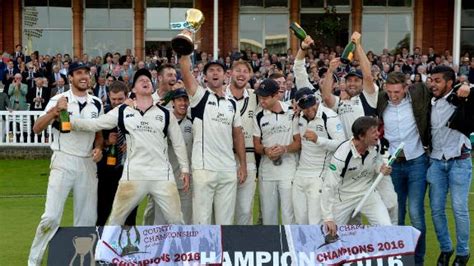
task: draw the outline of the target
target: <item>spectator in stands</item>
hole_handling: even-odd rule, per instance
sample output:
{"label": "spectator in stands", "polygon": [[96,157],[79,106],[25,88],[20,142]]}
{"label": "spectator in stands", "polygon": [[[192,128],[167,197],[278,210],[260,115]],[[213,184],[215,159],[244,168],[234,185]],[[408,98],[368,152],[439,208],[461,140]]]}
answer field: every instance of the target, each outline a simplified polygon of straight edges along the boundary
{"label": "spectator in stands", "polygon": [[69,85],[66,85],[65,83],[65,79],[60,79],[56,82],[56,86],[51,89],[51,92],[50,97],[52,97],[58,94],[60,94],[64,92],[69,90]]}
{"label": "spectator in stands", "polygon": [[49,83],[52,87],[56,87],[57,85],[58,80],[66,80],[66,75],[63,74],[58,71],[60,70],[58,65],[56,65],[52,67],[53,73],[48,77],[49,81]]}
{"label": "spectator in stands", "polygon": [[8,61],[6,69],[4,70],[2,74],[3,76],[3,83],[5,88],[9,88],[10,84],[14,81],[14,78],[15,74],[19,73],[19,72],[18,68],[15,68],[14,65],[13,61]]}
{"label": "spectator in stands", "polygon": [[43,111],[49,101],[51,94],[50,88],[46,87],[44,87],[44,79],[41,77],[37,77],[35,80],[35,87],[30,88],[26,97],[28,102],[30,105],[30,110],[35,111]]}
{"label": "spectator in stands", "polygon": [[16,73],[12,82],[9,86],[8,89],[8,94],[10,98],[10,108],[13,110],[26,110],[28,109],[26,97],[28,90],[27,85],[22,83],[22,78],[21,74],[17,73]]}

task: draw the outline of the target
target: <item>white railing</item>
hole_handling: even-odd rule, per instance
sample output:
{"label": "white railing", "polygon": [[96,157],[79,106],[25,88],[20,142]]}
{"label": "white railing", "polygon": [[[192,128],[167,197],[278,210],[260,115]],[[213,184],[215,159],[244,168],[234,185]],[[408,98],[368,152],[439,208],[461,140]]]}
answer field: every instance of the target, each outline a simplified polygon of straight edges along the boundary
{"label": "white railing", "polygon": [[0,111],[0,146],[49,146],[52,140],[51,125],[40,134],[35,134],[32,129],[34,122],[43,111]]}

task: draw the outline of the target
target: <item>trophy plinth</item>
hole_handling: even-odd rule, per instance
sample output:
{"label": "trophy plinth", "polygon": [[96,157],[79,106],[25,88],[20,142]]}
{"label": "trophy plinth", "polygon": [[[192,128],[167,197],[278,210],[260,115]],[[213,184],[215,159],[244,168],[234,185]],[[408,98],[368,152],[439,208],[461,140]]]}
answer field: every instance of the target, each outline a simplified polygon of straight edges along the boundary
{"label": "trophy plinth", "polygon": [[186,22],[182,24],[184,24],[186,29],[189,31],[188,34],[182,33],[179,34],[171,40],[171,45],[173,50],[179,55],[190,55],[194,50],[194,42],[191,34],[199,30],[201,26],[204,22],[204,17],[201,11],[197,9],[187,9],[185,17]]}

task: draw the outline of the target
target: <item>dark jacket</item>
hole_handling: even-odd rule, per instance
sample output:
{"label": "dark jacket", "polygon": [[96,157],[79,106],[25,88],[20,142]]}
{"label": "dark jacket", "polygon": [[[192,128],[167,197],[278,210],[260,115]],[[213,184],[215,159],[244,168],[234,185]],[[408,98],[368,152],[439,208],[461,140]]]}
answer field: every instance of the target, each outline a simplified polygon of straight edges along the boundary
{"label": "dark jacket", "polygon": [[[428,88],[422,83],[417,83],[410,86],[408,90],[412,101],[412,107],[415,120],[416,124],[423,146],[427,148],[431,146],[431,131],[430,124],[431,102],[432,95]],[[378,96],[377,109],[377,113],[380,119],[384,118],[383,117],[383,113],[388,104],[389,97],[385,91],[380,91]]]}
{"label": "dark jacket", "polygon": [[447,126],[452,129],[458,130],[469,138],[471,133],[474,132],[474,88],[471,88],[469,96],[466,98],[461,98],[456,95],[456,92],[459,87],[453,89],[453,92],[448,96],[447,101],[457,107],[455,111],[450,118]]}

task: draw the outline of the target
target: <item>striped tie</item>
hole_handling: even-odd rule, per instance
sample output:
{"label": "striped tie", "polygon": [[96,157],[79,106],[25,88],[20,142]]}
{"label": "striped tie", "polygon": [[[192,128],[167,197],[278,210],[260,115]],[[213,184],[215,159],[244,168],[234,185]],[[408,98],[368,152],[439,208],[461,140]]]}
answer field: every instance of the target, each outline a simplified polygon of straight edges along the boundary
{"label": "striped tie", "polygon": [[118,137],[117,138],[117,167],[120,166],[122,166],[125,160],[126,156],[126,152],[122,152],[121,148],[126,142],[125,135],[121,132],[120,128],[117,128]]}

